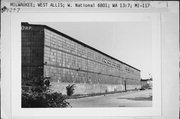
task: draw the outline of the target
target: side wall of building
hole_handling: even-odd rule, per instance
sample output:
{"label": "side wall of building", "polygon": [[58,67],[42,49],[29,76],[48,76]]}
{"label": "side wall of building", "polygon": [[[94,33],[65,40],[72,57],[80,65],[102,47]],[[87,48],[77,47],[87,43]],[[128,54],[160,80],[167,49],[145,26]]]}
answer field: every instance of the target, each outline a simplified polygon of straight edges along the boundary
{"label": "side wall of building", "polygon": [[124,80],[126,80],[126,89],[131,89],[140,88],[140,71],[137,70],[127,65],[117,61],[83,45],[73,41],[48,29],[45,28],[44,32],[45,36],[44,55],[44,61],[46,64],[44,67],[44,77],[51,77],[51,88],[56,91],[65,92],[65,87],[69,84],[76,84],[76,88],[75,93],[79,94],[86,93],[90,93],[107,92],[124,90],[125,85]]}

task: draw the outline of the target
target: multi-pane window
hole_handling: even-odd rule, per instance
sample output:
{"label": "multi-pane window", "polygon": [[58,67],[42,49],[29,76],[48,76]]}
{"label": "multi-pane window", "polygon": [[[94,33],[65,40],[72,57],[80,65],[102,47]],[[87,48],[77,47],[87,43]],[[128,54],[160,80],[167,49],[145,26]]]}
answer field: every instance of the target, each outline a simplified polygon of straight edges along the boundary
{"label": "multi-pane window", "polygon": [[49,67],[55,67],[53,68],[49,68],[45,69],[51,71],[47,71],[47,74],[54,78],[63,82],[67,82],[86,83],[96,83],[115,84],[119,84],[123,83],[123,77],[129,78],[130,79],[134,79],[136,74],[138,78],[138,76],[139,72],[134,71],[134,69],[124,65],[123,67],[123,64],[104,55],[98,52],[84,46],[70,39],[64,37],[58,34],[53,32],[46,29],[45,30],[45,40],[44,57],[44,61],[48,63],[46,64],[51,66]]}

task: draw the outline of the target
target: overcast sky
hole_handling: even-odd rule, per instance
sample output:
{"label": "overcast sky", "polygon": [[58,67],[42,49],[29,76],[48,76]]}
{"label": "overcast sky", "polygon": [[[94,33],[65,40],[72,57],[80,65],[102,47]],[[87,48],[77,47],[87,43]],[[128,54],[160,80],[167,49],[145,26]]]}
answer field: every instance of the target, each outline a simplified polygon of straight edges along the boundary
{"label": "overcast sky", "polygon": [[74,38],[87,44],[105,53],[126,63],[132,66],[141,70],[141,77],[144,78],[149,78],[149,74],[153,73],[152,72],[152,66],[151,68],[152,62],[152,53],[151,55],[152,39],[151,22],[65,22],[53,23],[55,22],[48,23],[44,23],[40,22],[42,23],[32,23],[35,24],[41,24],[49,26]]}

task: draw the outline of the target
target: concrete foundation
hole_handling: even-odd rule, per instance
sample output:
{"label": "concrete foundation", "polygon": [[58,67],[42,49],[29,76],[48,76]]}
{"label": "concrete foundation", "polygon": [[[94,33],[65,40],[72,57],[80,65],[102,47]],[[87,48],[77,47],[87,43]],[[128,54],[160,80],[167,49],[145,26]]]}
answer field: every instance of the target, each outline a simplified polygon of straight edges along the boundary
{"label": "concrete foundation", "polygon": [[[76,83],[75,86],[74,94],[85,94],[100,93],[113,92],[120,91],[124,91],[125,89],[124,90],[124,85],[120,84],[121,85],[117,85],[101,84],[92,84],[80,83]],[[70,84],[70,85],[74,83],[69,83],[57,82],[51,82],[50,86],[51,84],[50,89],[54,92],[58,92],[64,94],[66,94],[66,87]],[[135,89],[136,86],[138,90],[139,86],[132,85],[131,87],[131,85],[127,85],[127,90]]]}

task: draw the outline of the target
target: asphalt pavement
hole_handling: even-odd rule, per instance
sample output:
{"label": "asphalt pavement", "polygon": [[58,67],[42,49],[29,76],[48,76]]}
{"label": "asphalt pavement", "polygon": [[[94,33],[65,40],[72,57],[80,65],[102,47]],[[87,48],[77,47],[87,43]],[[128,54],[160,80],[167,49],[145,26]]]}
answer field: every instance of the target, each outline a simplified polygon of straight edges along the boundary
{"label": "asphalt pavement", "polygon": [[103,95],[98,96],[88,97],[76,99],[70,99],[66,100],[71,104],[72,107],[105,107],[151,107],[152,105],[152,90],[144,90],[142,91],[135,91],[119,93]]}

